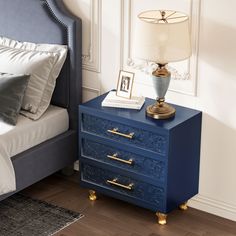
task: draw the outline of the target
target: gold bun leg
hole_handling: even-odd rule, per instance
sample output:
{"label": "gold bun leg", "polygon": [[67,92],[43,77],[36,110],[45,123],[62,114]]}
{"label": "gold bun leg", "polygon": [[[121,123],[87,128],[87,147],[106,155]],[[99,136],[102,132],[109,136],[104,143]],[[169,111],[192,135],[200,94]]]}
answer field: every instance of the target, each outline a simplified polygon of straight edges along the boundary
{"label": "gold bun leg", "polygon": [[174,116],[176,111],[175,108],[168,104],[163,101],[158,101],[155,103],[156,104],[150,105],[146,108],[146,115],[154,119],[167,119]]}
{"label": "gold bun leg", "polygon": [[179,205],[179,209],[185,211],[188,209],[187,202],[185,202]]}
{"label": "gold bun leg", "polygon": [[158,218],[158,224],[162,225],[166,225],[167,221],[167,214],[162,213],[158,212],[157,211],[156,215]]}
{"label": "gold bun leg", "polygon": [[96,192],[93,190],[89,190],[89,200],[93,201],[97,200]]}

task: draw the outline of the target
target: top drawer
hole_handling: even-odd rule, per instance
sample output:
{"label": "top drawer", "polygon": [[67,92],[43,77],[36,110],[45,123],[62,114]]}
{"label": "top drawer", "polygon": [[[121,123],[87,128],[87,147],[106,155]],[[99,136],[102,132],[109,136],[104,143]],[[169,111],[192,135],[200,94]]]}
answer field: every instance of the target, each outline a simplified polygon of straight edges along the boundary
{"label": "top drawer", "polygon": [[140,128],[133,127],[120,123],[105,119],[101,118],[88,114],[82,113],[82,131],[89,132],[89,133],[104,137],[121,142],[122,143],[130,144],[149,150],[153,151],[161,155],[166,155],[167,149],[167,137],[148,131],[144,130]]}

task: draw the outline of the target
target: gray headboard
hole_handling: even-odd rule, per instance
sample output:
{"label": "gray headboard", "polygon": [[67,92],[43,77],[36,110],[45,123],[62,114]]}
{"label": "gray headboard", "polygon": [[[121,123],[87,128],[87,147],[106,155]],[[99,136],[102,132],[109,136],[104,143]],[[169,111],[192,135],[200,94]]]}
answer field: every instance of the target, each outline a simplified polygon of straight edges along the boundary
{"label": "gray headboard", "polygon": [[38,43],[67,44],[69,48],[69,52],[65,63],[58,79],[57,80],[56,88],[53,95],[52,104],[68,108],[70,119],[70,129],[77,129],[77,107],[81,100],[82,67],[81,65],[82,27],[81,20],[70,14],[64,5],[62,0],[0,0],[0,35],[21,41],[25,41]]}

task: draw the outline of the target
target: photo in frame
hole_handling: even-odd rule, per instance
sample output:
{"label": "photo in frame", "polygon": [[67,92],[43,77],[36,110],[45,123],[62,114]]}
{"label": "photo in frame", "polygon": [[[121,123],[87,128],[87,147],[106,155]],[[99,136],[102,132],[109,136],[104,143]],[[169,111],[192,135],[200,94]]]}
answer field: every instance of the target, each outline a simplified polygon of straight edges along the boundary
{"label": "photo in frame", "polygon": [[126,71],[120,70],[119,75],[119,76],[117,84],[117,89],[116,94],[117,96],[125,98],[130,99],[132,94],[132,90],[134,78],[134,73]]}

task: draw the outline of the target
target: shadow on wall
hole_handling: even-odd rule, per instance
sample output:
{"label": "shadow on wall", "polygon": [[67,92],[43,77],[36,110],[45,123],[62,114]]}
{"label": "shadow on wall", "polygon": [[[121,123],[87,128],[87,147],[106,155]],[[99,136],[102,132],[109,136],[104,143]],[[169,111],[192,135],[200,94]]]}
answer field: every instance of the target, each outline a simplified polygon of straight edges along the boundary
{"label": "shadow on wall", "polygon": [[211,199],[213,195],[215,199],[229,203],[236,206],[236,191],[232,190],[236,188],[235,180],[236,178],[236,170],[235,172],[236,160],[235,156],[236,150],[236,145],[235,140],[236,134],[236,130],[230,127],[218,120],[204,112],[203,116],[202,125],[201,152],[200,177],[200,193],[205,196],[211,197]]}
{"label": "shadow on wall", "polygon": [[234,29],[233,27],[209,20],[209,19],[204,18],[200,21],[202,22],[200,30],[200,53],[201,59],[205,61],[209,64],[211,64],[215,67],[220,68],[218,69],[234,75],[236,74],[236,43],[235,45],[236,39],[236,26]]}

